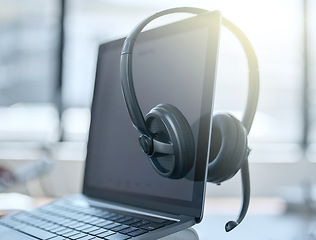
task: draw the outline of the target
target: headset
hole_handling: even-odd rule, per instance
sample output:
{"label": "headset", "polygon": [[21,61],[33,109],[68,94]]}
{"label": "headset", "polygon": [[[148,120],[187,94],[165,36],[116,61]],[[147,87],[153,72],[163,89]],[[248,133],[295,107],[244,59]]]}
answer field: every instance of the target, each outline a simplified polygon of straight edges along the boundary
{"label": "headset", "polygon": [[[176,107],[170,104],[160,104],[155,107],[144,117],[139,106],[136,96],[133,82],[132,65],[132,59],[134,44],[138,36],[147,24],[157,18],[168,14],[177,13],[189,13],[198,15],[207,13],[209,11],[198,8],[184,7],[182,8],[173,8],[159,12],[147,18],[134,28],[125,40],[121,53],[120,74],[123,94],[129,114],[134,126],[140,134],[139,141],[141,147],[143,151],[150,159],[151,163],[155,169],[161,176],[173,179],[178,179],[182,178],[189,172],[193,165],[195,156],[194,140],[190,125],[184,116]],[[250,200],[250,183],[248,161],[248,157],[250,150],[248,147],[247,136],[250,131],[257,107],[259,91],[259,75],[257,59],[253,48],[248,39],[240,29],[228,20],[222,17],[222,24],[234,34],[240,42],[247,57],[249,73],[248,78],[249,78],[247,102],[245,112],[241,122],[231,114],[225,113],[215,115],[212,120],[212,126],[207,181],[218,184],[231,178],[241,169],[241,173],[243,193],[241,210],[236,221],[228,221],[225,226],[226,233],[235,228],[244,218],[247,212]]]}

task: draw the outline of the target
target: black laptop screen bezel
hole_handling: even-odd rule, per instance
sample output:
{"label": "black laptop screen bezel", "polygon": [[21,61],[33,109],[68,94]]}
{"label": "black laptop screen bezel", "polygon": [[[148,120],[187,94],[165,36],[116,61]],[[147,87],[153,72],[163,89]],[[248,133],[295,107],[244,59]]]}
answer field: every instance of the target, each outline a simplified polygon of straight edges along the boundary
{"label": "black laptop screen bezel", "polygon": [[[213,112],[213,105],[218,53],[221,22],[221,15],[219,11],[215,11],[170,24],[151,30],[141,33],[143,40],[155,39],[157,37],[161,37],[161,33],[166,34],[174,34],[175,29],[179,33],[191,30],[197,26],[201,28],[208,28],[208,33],[206,63],[201,108],[200,123],[196,161],[196,166],[192,201],[186,201],[174,199],[166,197],[159,197],[146,195],[125,193],[101,189],[88,185],[89,154],[91,131],[91,126],[90,129],[87,150],[86,164],[85,168],[83,188],[83,194],[89,197],[96,198],[102,200],[140,208],[173,214],[194,216],[198,221],[202,218],[206,183],[206,172],[208,160],[208,155],[210,140],[211,117]],[[121,39],[100,45],[97,65],[95,86],[91,110],[91,117],[96,109],[94,103],[98,96],[96,94],[100,79],[99,73],[101,67],[100,58],[103,52],[119,45],[123,45],[124,39]],[[90,123],[93,124],[93,118]]]}

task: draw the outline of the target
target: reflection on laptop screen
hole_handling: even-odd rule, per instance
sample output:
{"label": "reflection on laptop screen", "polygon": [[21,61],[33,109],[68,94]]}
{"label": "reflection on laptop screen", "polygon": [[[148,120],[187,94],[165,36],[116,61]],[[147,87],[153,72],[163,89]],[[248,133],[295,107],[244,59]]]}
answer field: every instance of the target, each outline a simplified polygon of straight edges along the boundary
{"label": "reflection on laptop screen", "polygon": [[[190,203],[197,198],[202,198],[201,194],[195,196],[197,185],[204,187],[204,183],[197,183],[196,178],[197,171],[196,167],[202,168],[200,178],[204,180],[206,161],[205,153],[203,159],[195,162],[193,168],[185,178],[176,180],[162,177],[154,169],[146,155],[142,151],[138,141],[139,134],[133,126],[126,108],[122,93],[120,79],[120,54],[123,43],[123,38],[100,46],[98,65],[92,111],[92,117],[85,176],[85,189],[88,185],[90,190],[84,189],[84,192],[105,199],[131,203],[138,198],[145,200],[154,200],[164,203]],[[133,71],[135,91],[144,116],[154,107],[160,103],[168,103],[177,107],[187,119],[192,129],[196,146],[194,148],[198,149],[201,116],[211,113],[212,105],[212,97],[216,63],[218,34],[218,23],[213,31],[209,26],[197,28],[166,27],[142,33],[136,43],[133,58]],[[207,129],[201,129],[208,141],[209,124]],[[208,63],[215,64],[214,68],[205,65]],[[207,151],[207,144],[204,144],[203,152]],[[209,50],[210,43],[215,45]],[[203,110],[203,105],[207,106],[207,110]],[[209,39],[213,33],[213,40]],[[208,97],[202,98],[207,93]],[[207,77],[209,83],[205,83]],[[98,193],[101,189],[103,194]],[[205,86],[210,89],[205,90]]]}

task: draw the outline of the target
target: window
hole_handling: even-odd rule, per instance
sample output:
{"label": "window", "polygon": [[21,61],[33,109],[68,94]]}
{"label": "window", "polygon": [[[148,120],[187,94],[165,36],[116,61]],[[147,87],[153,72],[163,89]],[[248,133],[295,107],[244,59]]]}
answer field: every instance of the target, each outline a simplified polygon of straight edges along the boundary
{"label": "window", "polygon": [[[260,93],[258,109],[252,130],[250,134],[250,144],[253,148],[250,158],[251,161],[270,161],[274,162],[285,161],[299,161],[302,154],[301,147],[303,139],[304,114],[303,109],[303,85],[304,71],[303,46],[303,2],[298,0],[290,1],[263,1],[259,2],[243,1],[247,6],[247,11],[240,2],[231,2],[223,7],[222,14],[242,29],[252,43],[258,57],[260,76]],[[223,31],[218,81],[218,109],[230,109],[234,111],[239,111],[244,108],[247,85],[247,67],[243,53],[236,40]],[[286,6],[286,11],[281,10]]]}
{"label": "window", "polygon": [[58,140],[58,114],[54,105],[56,90],[56,81],[58,37],[58,23],[59,5],[53,0],[40,1],[36,0],[32,0],[27,3],[17,0],[1,0],[0,21],[0,116],[1,120],[0,133],[0,137],[1,141],[36,141],[49,142]]}
{"label": "window", "polygon": [[[29,0],[27,4],[20,0],[0,0],[0,75],[0,140],[6,144],[18,141],[58,143],[60,139],[64,142],[79,142],[78,148],[83,152],[88,133],[90,108],[94,84],[97,52],[100,43],[126,36],[137,23],[154,12],[171,7],[190,6],[222,11],[222,15],[234,23],[247,35],[255,50],[259,61],[261,87],[258,109],[249,140],[249,145],[253,150],[250,156],[251,168],[256,186],[261,186],[263,190],[259,194],[273,194],[266,185],[262,187],[259,183],[268,173],[272,173],[266,184],[297,184],[305,177],[313,180],[312,173],[304,176],[303,169],[314,169],[316,146],[316,114],[315,110],[316,72],[315,64],[316,58],[316,30],[311,23],[315,22],[316,3],[310,0],[253,1],[249,0],[235,1],[179,0],[173,1],[115,0],[68,0],[52,1]],[[229,31],[223,28],[220,49],[215,107],[215,111],[228,111],[240,117],[246,101],[247,77],[247,63],[239,43]],[[61,96],[58,95],[58,79],[60,40],[60,28],[61,6],[65,2],[63,68]],[[189,15],[163,17],[149,25],[149,28],[175,19],[189,16]],[[304,28],[304,17],[306,21],[306,32]],[[280,179],[279,171],[284,173]],[[306,12],[304,16],[304,5]]]}

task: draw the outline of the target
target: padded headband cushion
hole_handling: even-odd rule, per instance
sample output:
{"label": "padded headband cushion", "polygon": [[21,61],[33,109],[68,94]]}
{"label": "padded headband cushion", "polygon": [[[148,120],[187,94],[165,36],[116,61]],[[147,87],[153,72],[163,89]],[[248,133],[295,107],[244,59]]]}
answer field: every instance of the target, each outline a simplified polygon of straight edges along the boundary
{"label": "padded headband cushion", "polygon": [[213,117],[212,129],[211,142],[210,153],[210,157],[208,167],[208,176],[207,178],[208,182],[219,183],[229,179],[235,175],[241,167],[247,155],[247,133],[242,123],[236,118],[229,114],[219,114]]}

